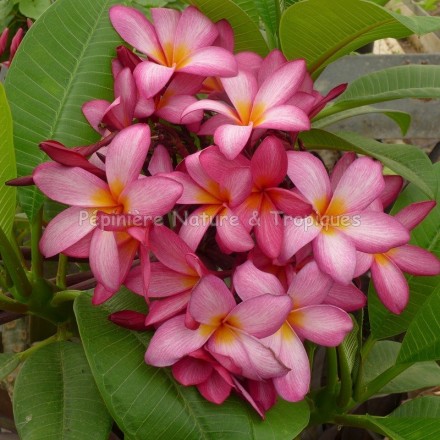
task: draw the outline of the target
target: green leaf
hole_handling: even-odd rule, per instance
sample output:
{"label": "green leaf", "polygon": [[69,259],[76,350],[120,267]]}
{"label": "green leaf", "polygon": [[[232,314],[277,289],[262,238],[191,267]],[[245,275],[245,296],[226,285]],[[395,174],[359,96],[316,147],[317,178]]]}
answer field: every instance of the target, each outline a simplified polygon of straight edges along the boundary
{"label": "green leaf", "polygon": [[[409,275],[407,276],[410,292],[409,302],[402,314],[396,315],[391,313],[381,304],[371,282],[368,299],[368,305],[370,322],[372,334],[376,339],[380,339],[393,336],[401,333],[405,331],[415,317],[418,311],[433,291],[440,286],[440,276],[432,277],[418,277]],[[426,249],[440,257],[440,233],[439,229],[440,219],[440,191],[436,197],[437,205],[425,219],[411,233],[411,239],[410,243]],[[415,202],[426,200],[426,196],[415,185],[411,184],[401,193],[392,210],[391,213],[395,213],[404,207]],[[440,182],[440,164],[436,163],[433,168]]]}
{"label": "green leaf", "polygon": [[383,431],[385,434],[394,440],[421,440],[436,439],[440,437],[440,397],[428,396],[412,400],[402,405],[387,417],[379,417],[367,416],[367,418]]}
{"label": "green leaf", "polygon": [[77,440],[107,440],[112,422],[97,389],[81,345],[68,342],[57,342],[41,348],[31,355],[24,363],[17,378],[14,391],[14,417],[18,432],[22,440],[46,440],[50,439]]}
{"label": "green leaf", "polygon": [[188,3],[196,6],[214,22],[223,19],[227,19],[233,28],[235,36],[235,48],[237,52],[242,51],[253,51],[263,56],[267,55],[268,51],[268,47],[266,42],[263,37],[258,25],[258,15],[252,1],[248,0],[223,0],[220,2],[217,0],[187,0]]}
{"label": "green leaf", "polygon": [[[379,394],[383,394],[402,393],[427,387],[438,386],[440,383],[440,367],[434,362],[421,362],[413,365],[388,383],[386,386],[381,389]],[[362,384],[367,384],[372,381],[383,372],[392,367],[397,363],[397,357],[402,344],[394,341],[378,341],[373,347],[366,358],[363,370]]]}
{"label": "green leaf", "polygon": [[284,12],[280,25],[280,38],[283,51],[288,59],[305,58],[310,72],[314,78],[329,64],[339,58],[373,41],[387,37],[400,38],[406,37],[412,34],[424,34],[440,29],[440,18],[420,16],[406,17],[388,10],[376,4],[363,0],[340,0],[336,1],[320,0],[309,0],[296,3]]}
{"label": "green leaf", "polygon": [[11,373],[15,370],[20,363],[20,358],[18,353],[0,353],[0,380],[4,379],[5,378]]}
{"label": "green leaf", "polygon": [[280,402],[268,412],[266,420],[262,421],[254,410],[243,400],[236,397],[229,398],[224,404],[217,406],[205,401],[194,387],[183,387],[175,381],[169,369],[165,368],[158,369],[145,364],[144,355],[151,336],[150,332],[139,333],[118,327],[108,320],[108,314],[117,310],[128,309],[142,311],[140,298],[127,291],[123,291],[100,307],[92,307],[89,295],[83,295],[75,300],[75,311],[80,332],[88,359],[98,387],[111,413],[118,425],[131,440],[184,438],[198,440],[202,438],[208,440],[220,439],[237,440],[257,439],[290,440],[300,433],[308,423],[309,409],[304,401],[296,404]]}
{"label": "green leaf", "polygon": [[38,19],[52,3],[51,0],[20,0],[19,5],[19,9],[22,14],[27,17],[34,19]]}
{"label": "green leaf", "polygon": [[278,35],[279,21],[279,9],[276,3],[280,0],[254,0],[253,4],[254,3],[263,22],[265,26],[267,32],[269,32],[274,36]]}
{"label": "green leaf", "polygon": [[328,107],[320,113],[319,118],[341,111],[370,104],[406,98],[440,98],[440,66],[428,65],[409,65],[389,68],[368,74],[353,81],[342,95],[338,97],[334,104]]}
{"label": "green leaf", "polygon": [[402,347],[397,360],[402,363],[431,360],[440,360],[440,354],[440,286],[438,286],[431,294],[418,311],[416,316],[409,326],[406,334],[403,340]]}
{"label": "green leaf", "polygon": [[[46,155],[39,150],[38,145],[42,140],[55,139],[69,146],[77,146],[94,142],[100,137],[89,125],[82,115],[81,107],[84,102],[93,99],[110,99],[113,95],[113,81],[110,68],[111,59],[115,54],[115,48],[121,41],[111,26],[108,17],[108,8],[119,1],[115,0],[58,0],[31,28],[22,43],[8,73],[6,81],[6,91],[10,102],[14,123],[14,142],[16,146],[17,164],[19,176],[31,174],[34,168],[46,159]],[[42,205],[45,197],[34,187],[20,188],[19,195],[22,208],[31,220]]]}
{"label": "green leaf", "polygon": [[322,117],[318,117],[312,124],[313,128],[323,128],[332,124],[352,117],[369,114],[381,113],[395,121],[401,130],[403,136],[407,134],[411,121],[411,115],[405,112],[392,109],[386,109],[365,106],[341,111]]}
{"label": "green leaf", "polygon": [[12,227],[14,220],[16,205],[16,188],[5,186],[5,182],[15,177],[16,173],[15,153],[13,143],[12,120],[11,114],[3,86],[4,85],[0,84],[0,227],[8,237],[11,235]]}
{"label": "green leaf", "polygon": [[390,169],[416,185],[426,193],[429,197],[434,198],[437,191],[437,181],[432,164],[424,152],[415,146],[404,144],[385,144],[361,136],[355,133],[341,132],[334,134],[326,131],[315,129],[310,131],[301,133],[300,138],[308,149],[328,149],[344,151],[353,151],[360,154],[371,156],[379,160]]}
{"label": "green leaf", "polygon": [[356,320],[352,316],[353,324],[353,329],[346,337],[342,343],[339,348],[339,352],[343,354],[343,360],[346,364],[346,369],[350,372],[354,369],[355,365],[358,361],[359,337],[359,326]]}

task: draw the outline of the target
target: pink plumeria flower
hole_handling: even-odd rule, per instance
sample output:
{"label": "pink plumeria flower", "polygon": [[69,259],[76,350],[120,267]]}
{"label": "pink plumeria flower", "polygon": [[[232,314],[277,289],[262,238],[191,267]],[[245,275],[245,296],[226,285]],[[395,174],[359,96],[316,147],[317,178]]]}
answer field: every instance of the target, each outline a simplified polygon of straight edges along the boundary
{"label": "pink plumeria flower", "polygon": [[266,294],[236,304],[233,296],[222,280],[212,275],[208,275],[202,279],[194,290],[189,305],[189,313],[200,326],[195,330],[188,329],[185,325],[185,319],[183,315],[175,317],[161,325],[152,338],[145,356],[146,362],[155,366],[169,366],[190,353],[204,346],[216,360],[231,372],[255,380],[260,380],[285,375],[289,370],[274,355],[272,351],[261,343],[259,339],[269,336],[276,332],[285,320],[291,308],[291,299],[287,296],[277,296]]}
{"label": "pink plumeria flower", "polygon": [[40,245],[43,255],[49,257],[62,252],[68,255],[83,257],[89,255],[91,268],[98,282],[98,287],[95,291],[94,302],[101,302],[107,299],[118,290],[128,272],[139,245],[139,231],[135,228],[117,228],[113,231],[98,227],[96,220],[97,211],[104,215],[128,216],[133,213],[149,218],[165,214],[172,208],[182,192],[181,185],[165,177],[146,177],[140,175],[150,144],[150,130],[146,124],[137,124],[122,131],[116,136],[108,148],[105,165],[107,182],[86,170],[78,167],[66,167],[56,163],[44,163],[36,168],[33,175],[35,183],[44,194],[54,200],[71,206],[55,217],[45,229]]}
{"label": "pink plumeria flower", "polygon": [[[149,304],[149,312],[145,321],[146,325],[155,325],[173,317],[178,314],[185,312],[193,289],[197,285],[201,278],[210,272],[187,244],[175,233],[164,226],[155,226],[150,233],[150,249],[159,261],[151,263],[151,277],[146,297],[155,299]],[[127,287],[137,294],[144,295],[141,267],[137,267],[132,270],[125,283]]]}
{"label": "pink plumeria flower", "polygon": [[287,154],[281,141],[273,136],[267,136],[260,145],[254,154],[250,162],[253,185],[252,194],[236,209],[243,223],[247,226],[249,231],[253,228],[258,246],[270,258],[275,259],[280,253],[284,236],[284,226],[280,213],[285,213],[293,217],[297,216],[304,217],[310,214],[312,210],[311,205],[291,191],[278,187],[285,178],[287,173]]}
{"label": "pink plumeria flower", "polygon": [[205,99],[189,106],[185,111],[183,116],[197,110],[203,109],[215,112],[219,114],[211,118],[202,126],[198,134],[214,134],[214,141],[226,157],[233,159],[241,152],[248,142],[254,129],[271,129],[291,131],[301,131],[310,129],[310,121],[307,115],[298,107],[285,104],[297,92],[306,72],[305,60],[296,60],[283,65],[271,75],[259,86],[255,75],[246,70],[240,70],[237,76],[230,78],[220,78],[222,85],[232,105],[213,100]]}
{"label": "pink plumeria flower", "polygon": [[210,76],[234,76],[237,72],[237,64],[232,54],[223,48],[212,46],[218,35],[217,27],[206,17],[194,7],[189,7],[182,12],[176,10],[163,8],[151,8],[154,26],[139,10],[119,5],[110,8],[110,19],[114,27],[121,37],[140,52],[148,56],[148,60],[141,63],[135,70],[134,74],[139,91],[144,98],[150,98],[157,94],[168,82],[176,71],[205,77]]}
{"label": "pink plumeria flower", "polygon": [[396,220],[387,214],[367,209],[371,203],[379,197],[385,187],[381,164],[366,157],[356,159],[346,170],[336,185],[332,186],[323,164],[318,158],[307,152],[296,152],[292,151],[288,153],[288,175],[300,193],[313,205],[314,213],[306,219],[285,219],[285,237],[280,259],[288,259],[306,244],[312,242],[314,257],[321,270],[329,275],[336,281],[346,285],[350,283],[354,276],[356,267],[356,251],[371,253],[385,252],[394,247],[407,243],[409,239],[409,232]]}
{"label": "pink plumeria flower", "polygon": [[[406,245],[395,247],[383,253],[376,253],[370,256],[371,274],[373,282],[380,300],[393,313],[400,314],[405,308],[409,299],[409,288],[408,283],[403,273],[404,272],[417,276],[432,276],[440,274],[440,260],[428,251],[414,245],[406,244]],[[426,201],[414,203],[404,208],[393,217],[404,225],[410,231],[419,224],[430,212],[437,204],[433,201]]]}
{"label": "pink plumeria flower", "polygon": [[274,334],[268,337],[263,341],[290,370],[286,375],[273,378],[276,390],[281,397],[289,401],[297,401],[302,400],[309,390],[310,380],[310,367],[308,357],[301,341],[302,337],[323,346],[337,346],[342,342],[346,335],[352,328],[352,320],[346,312],[334,306],[321,304],[327,295],[332,283],[331,279],[320,271],[315,262],[308,263],[294,278],[287,291],[275,276],[261,271],[254,266],[250,260],[236,269],[233,279],[234,286],[241,299],[248,301],[264,293],[269,293],[283,297],[288,296],[292,301],[291,310],[281,328]]}
{"label": "pink plumeria flower", "polygon": [[130,68],[125,67],[117,74],[114,84],[114,92],[115,100],[111,103],[108,101],[99,99],[86,102],[82,107],[84,115],[90,124],[96,131],[102,135],[109,131],[121,130],[131,125],[134,118],[145,118],[151,115],[155,109],[154,102],[152,99],[146,100],[139,97],[135,82]]}
{"label": "pink plumeria flower", "polygon": [[229,160],[219,152],[218,146],[211,146],[202,151],[186,157],[184,163],[187,173],[179,171],[168,175],[183,185],[184,191],[178,202],[180,204],[203,205],[190,214],[181,227],[179,234],[194,251],[199,244],[209,226],[215,219],[217,232],[216,239],[219,246],[227,253],[234,252],[242,252],[250,250],[254,245],[252,238],[240,220],[235,210],[250,194],[252,186],[251,173],[248,160],[241,156],[233,160]]}

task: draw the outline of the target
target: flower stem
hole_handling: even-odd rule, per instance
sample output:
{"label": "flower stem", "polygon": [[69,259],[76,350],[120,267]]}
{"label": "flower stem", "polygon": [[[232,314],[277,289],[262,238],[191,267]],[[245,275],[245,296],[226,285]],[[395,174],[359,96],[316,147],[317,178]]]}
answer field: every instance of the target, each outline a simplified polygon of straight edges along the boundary
{"label": "flower stem", "polygon": [[67,256],[63,254],[59,254],[58,269],[57,268],[56,283],[57,287],[62,290],[65,290],[67,286],[66,280],[67,272],[68,258]]}
{"label": "flower stem", "polygon": [[386,433],[384,432],[370,420],[366,416],[358,415],[354,415],[349,414],[345,415],[335,415],[331,422],[337,425],[340,425],[353,427],[360,428],[372,431],[382,435],[386,435]]}
{"label": "flower stem", "polygon": [[41,238],[42,232],[42,223],[43,211],[41,207],[39,211],[38,211],[34,220],[31,224],[31,269],[34,279],[43,278],[43,258],[39,248],[39,243]]}
{"label": "flower stem", "polygon": [[17,313],[24,314],[26,313],[28,309],[26,305],[20,303],[9,297],[5,295],[0,293],[0,309],[3,310]]}
{"label": "flower stem", "polygon": [[329,395],[333,395],[336,389],[337,384],[338,380],[338,370],[337,353],[335,347],[328,347],[327,350],[327,384],[326,388]]}
{"label": "flower stem", "polygon": [[337,351],[339,359],[339,368],[341,383],[340,393],[338,397],[338,407],[344,408],[348,405],[351,399],[352,395],[352,390],[353,386],[350,368],[347,362],[344,358],[344,355],[340,345],[338,346]]}

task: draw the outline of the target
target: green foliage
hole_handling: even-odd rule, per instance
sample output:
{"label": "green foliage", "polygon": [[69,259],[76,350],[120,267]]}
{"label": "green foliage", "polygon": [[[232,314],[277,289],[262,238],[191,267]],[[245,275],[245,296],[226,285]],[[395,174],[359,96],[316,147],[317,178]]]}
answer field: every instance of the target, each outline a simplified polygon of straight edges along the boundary
{"label": "green foliage", "polygon": [[52,439],[75,440],[107,440],[111,426],[111,420],[97,390],[81,345],[69,342],[57,342],[39,349],[26,360],[16,380],[14,395],[14,416],[18,432],[22,440],[43,440]]}
{"label": "green foliage", "polygon": [[19,5],[19,9],[22,14],[27,17],[34,19],[38,19],[53,2],[53,0],[20,0]]}
{"label": "green foliage", "polygon": [[220,407],[205,401],[194,387],[183,387],[174,380],[169,369],[159,369],[146,365],[144,361],[144,354],[151,336],[150,332],[141,333],[127,330],[110,323],[107,317],[113,311],[125,309],[143,311],[145,306],[142,299],[125,290],[100,307],[92,307],[89,295],[81,295],[75,302],[75,313],[88,360],[98,387],[108,408],[118,425],[131,440],[185,438],[189,440],[195,439],[262,440],[271,439],[290,440],[302,431],[308,422],[308,406],[304,401],[296,404],[280,402],[267,413],[266,421],[262,421],[255,411],[243,400],[232,396]]}
{"label": "green foliage", "polygon": [[339,58],[373,41],[386,37],[402,38],[415,33],[420,35],[440,29],[440,18],[432,17],[406,17],[388,10],[376,4],[362,0],[340,0],[336,2],[324,0],[307,0],[296,3],[286,10],[281,18],[280,29],[280,36],[281,46],[288,59],[303,58],[307,61],[309,70],[313,77],[317,77],[327,65]]}
{"label": "green foliage", "polygon": [[[389,312],[380,302],[371,283],[370,287],[368,304],[371,329],[373,336],[378,339],[394,336],[405,331],[416,316],[420,308],[430,296],[432,292],[440,286],[440,276],[432,277],[418,277],[409,275],[407,278],[410,290],[410,296],[408,305],[401,315],[395,315]],[[410,243],[419,246],[428,250],[440,257],[440,236],[439,232],[440,216],[440,195],[438,192],[437,197],[437,205],[425,219],[425,220],[412,231]],[[418,201],[426,200],[426,196],[414,184],[410,184],[400,195],[393,208],[392,213],[396,213],[405,206]],[[435,164],[433,168],[437,176],[440,180],[440,164]]]}
{"label": "green foliage", "polygon": [[[37,148],[40,142],[49,139],[55,139],[69,146],[83,145],[95,142],[100,137],[89,125],[81,113],[81,107],[87,100],[112,98],[113,90],[110,62],[115,53],[115,48],[121,41],[111,26],[108,17],[108,8],[118,0],[86,0],[75,2],[68,0],[58,0],[31,28],[21,46],[7,75],[6,90],[10,102],[14,123],[14,139],[16,146],[17,166],[19,176],[31,174],[35,167],[48,158]],[[32,221],[44,201],[42,194],[34,187],[20,188],[19,196],[21,207]]]}
{"label": "green foliage", "polygon": [[14,188],[5,186],[5,182],[15,177],[16,173],[15,155],[13,142],[12,123],[11,113],[9,108],[4,89],[2,84],[0,84],[0,227],[9,238],[11,234],[14,218],[16,206],[16,189]]}
{"label": "green foliage", "polygon": [[0,353],[0,380],[1,380],[7,377],[10,373],[14,371],[20,363],[20,358],[19,354],[15,353]]}

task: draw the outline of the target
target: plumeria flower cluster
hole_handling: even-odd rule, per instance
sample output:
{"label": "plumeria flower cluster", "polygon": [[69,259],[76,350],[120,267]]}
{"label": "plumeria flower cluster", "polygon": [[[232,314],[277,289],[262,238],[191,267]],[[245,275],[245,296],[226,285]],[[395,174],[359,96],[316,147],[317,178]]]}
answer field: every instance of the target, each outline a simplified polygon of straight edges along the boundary
{"label": "plumeria flower cluster", "polygon": [[408,301],[408,286],[403,274],[432,275],[440,273],[440,262],[431,253],[409,244],[410,232],[435,206],[430,201],[411,204],[393,217],[385,211],[397,196],[404,182],[400,176],[384,176],[380,162],[346,152],[329,175],[319,156],[295,147],[298,133],[310,129],[310,119],[346,88],[343,84],[324,97],[315,90],[304,60],[287,61],[280,51],[274,50],[265,58],[250,52],[234,54],[233,28],[224,20],[214,24],[193,6],[181,12],[162,8],[152,9],[152,22],[136,9],[116,5],[110,9],[110,19],[117,32],[136,51],[120,46],[113,61],[114,95],[111,101],[97,99],[84,103],[83,114],[102,138],[93,146],[68,148],[51,139],[40,146],[54,160],[37,166],[31,179],[46,196],[70,206],[48,223],[40,244],[46,258],[62,253],[73,258],[88,258],[96,283],[92,302],[98,306],[116,294],[122,285],[146,299],[148,315],[124,309],[110,316],[111,321],[135,330],[154,330],[144,361],[156,367],[171,367],[176,380],[186,386],[194,385],[206,399],[220,405],[234,390],[248,401],[262,417],[279,397],[292,402],[303,400],[310,387],[310,364],[304,344],[307,340],[329,348],[339,345],[354,326],[349,313],[365,306],[366,298],[356,283],[361,275],[370,274],[382,303],[394,313],[401,313]]}

